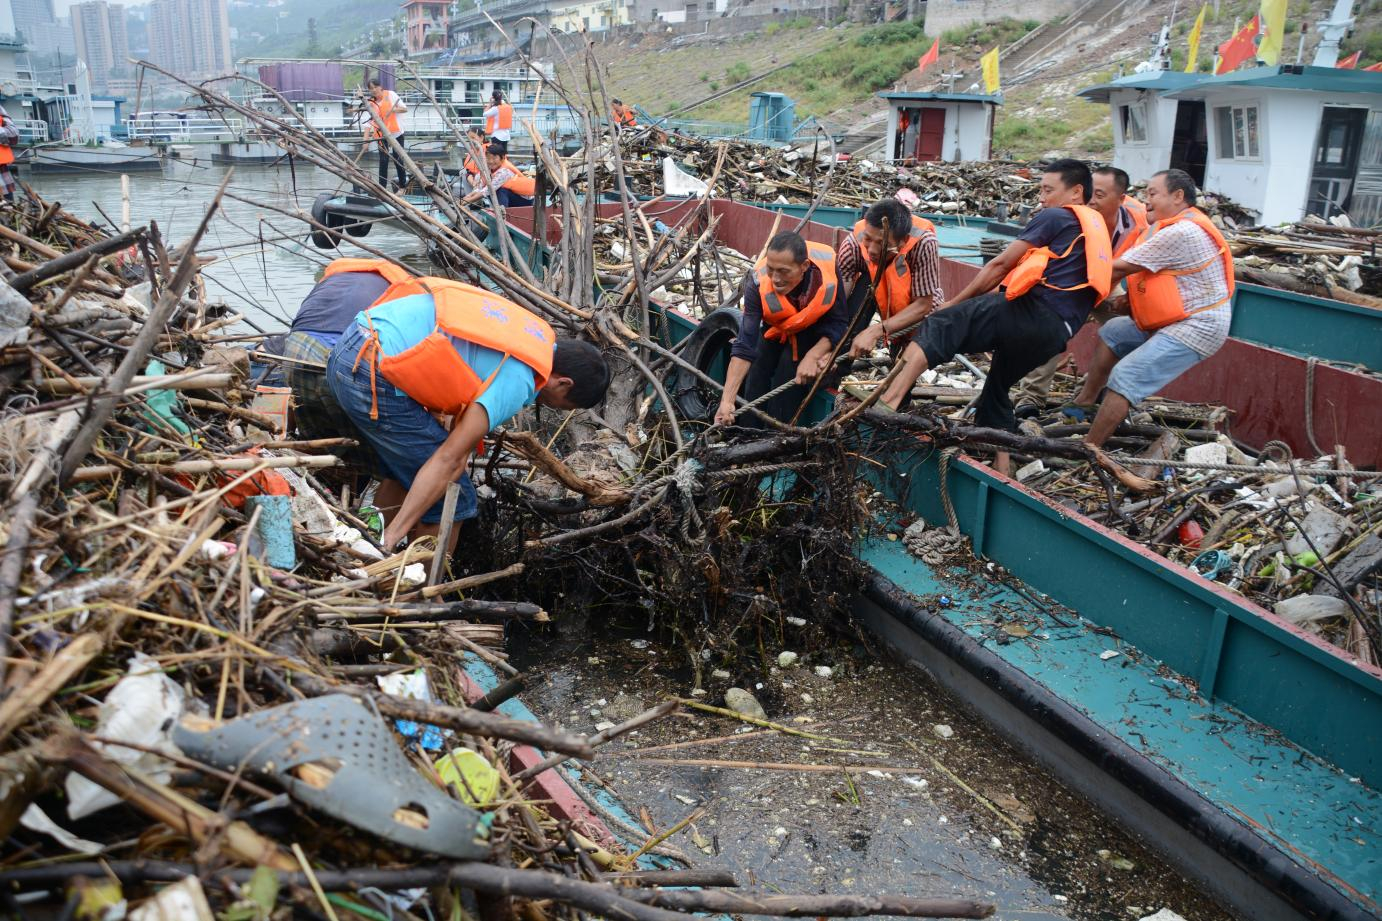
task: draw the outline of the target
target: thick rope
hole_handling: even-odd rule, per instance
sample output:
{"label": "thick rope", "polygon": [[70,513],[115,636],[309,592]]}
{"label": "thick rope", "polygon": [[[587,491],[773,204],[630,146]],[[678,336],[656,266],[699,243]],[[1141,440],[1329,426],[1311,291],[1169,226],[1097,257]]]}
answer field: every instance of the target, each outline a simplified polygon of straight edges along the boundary
{"label": "thick rope", "polygon": [[1325,453],[1317,443],[1314,431],[1314,419],[1313,412],[1314,404],[1315,370],[1319,359],[1315,356],[1308,356],[1306,367],[1305,394],[1305,422],[1307,438],[1312,448],[1317,455],[1321,455]]}

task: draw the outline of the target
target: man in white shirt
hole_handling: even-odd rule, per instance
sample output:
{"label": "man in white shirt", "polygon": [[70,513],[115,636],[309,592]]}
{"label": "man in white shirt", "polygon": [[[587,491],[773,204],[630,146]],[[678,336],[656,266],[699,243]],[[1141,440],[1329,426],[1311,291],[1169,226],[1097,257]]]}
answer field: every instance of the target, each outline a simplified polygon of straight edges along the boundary
{"label": "man in white shirt", "polygon": [[393,90],[384,89],[378,78],[369,78],[368,85],[369,97],[366,102],[372,117],[365,128],[366,138],[379,138],[378,182],[381,186],[388,187],[388,165],[391,160],[395,166],[398,188],[403,189],[407,184],[407,176],[402,156],[380,135],[379,123],[383,124],[384,130],[395,139],[400,147],[404,144],[405,133],[402,127],[400,116],[407,111],[407,106]]}

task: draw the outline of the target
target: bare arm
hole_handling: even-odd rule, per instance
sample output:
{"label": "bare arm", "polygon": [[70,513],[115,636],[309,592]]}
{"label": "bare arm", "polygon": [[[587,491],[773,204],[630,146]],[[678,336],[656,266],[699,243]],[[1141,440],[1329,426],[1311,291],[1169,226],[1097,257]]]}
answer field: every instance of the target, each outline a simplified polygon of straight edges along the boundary
{"label": "bare arm", "polygon": [[393,548],[416,526],[428,509],[443,497],[449,484],[457,480],[464,471],[472,453],[489,428],[488,412],[480,403],[472,403],[461,416],[444,442],[421,467],[407,493],[396,517],[387,523],[382,541],[385,548]]}
{"label": "bare arm", "polygon": [[1116,285],[1129,275],[1149,271],[1145,267],[1132,263],[1122,259],[1118,259],[1114,263],[1112,271],[1112,285]]}
{"label": "bare arm", "polygon": [[1032,247],[1031,243],[1021,240],[1015,240],[1000,254],[983,267],[978,275],[960,292],[944,304],[940,305],[941,309],[954,304],[994,290]]}
{"label": "bare arm", "polygon": [[738,357],[731,357],[728,365],[723,393],[720,404],[715,417],[715,424],[727,425],[733,422],[736,400],[752,363],[746,359]]}
{"label": "bare arm", "polygon": [[884,335],[904,330],[923,319],[936,309],[935,297],[929,294],[918,298],[893,316],[871,325],[855,337],[850,352],[851,356],[858,357],[867,354],[877,347],[879,341]]}
{"label": "bare arm", "polygon": [[803,357],[798,366],[795,383],[800,384],[805,384],[815,380],[827,369],[830,354],[834,347],[832,342],[826,337],[821,337]]}

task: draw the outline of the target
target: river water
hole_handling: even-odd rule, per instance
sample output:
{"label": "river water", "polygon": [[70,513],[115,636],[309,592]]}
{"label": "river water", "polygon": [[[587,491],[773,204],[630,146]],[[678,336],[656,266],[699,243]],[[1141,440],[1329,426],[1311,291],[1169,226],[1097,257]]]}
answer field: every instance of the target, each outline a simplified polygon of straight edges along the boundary
{"label": "river water", "polygon": [[[236,165],[227,196],[197,251],[203,255],[216,257],[218,261],[204,269],[210,299],[221,299],[269,332],[285,329],[301,301],[314,284],[317,273],[338,252],[317,250],[307,237],[307,224],[271,209],[276,208],[308,212],[317,194],[341,189],[340,179],[313,166]],[[130,173],[130,220],[134,226],[155,220],[169,248],[191,236],[222,180],[232,167],[205,162],[171,160],[159,173]],[[58,201],[74,215],[109,226],[101,211],[115,222],[121,221],[121,183],[119,173],[94,171],[77,174],[30,174],[23,178],[47,201]],[[422,252],[416,236],[388,226],[375,226],[366,240],[370,246],[400,257]],[[364,255],[361,251],[346,245],[339,255]]]}

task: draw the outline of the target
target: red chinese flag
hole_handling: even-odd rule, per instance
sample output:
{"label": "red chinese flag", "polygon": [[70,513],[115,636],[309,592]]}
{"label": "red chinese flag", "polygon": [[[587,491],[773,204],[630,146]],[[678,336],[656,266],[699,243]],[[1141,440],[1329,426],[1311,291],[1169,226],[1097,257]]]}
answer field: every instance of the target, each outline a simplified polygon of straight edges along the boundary
{"label": "red chinese flag", "polygon": [[1363,68],[1364,71],[1369,72],[1382,72],[1382,61],[1367,67]]}
{"label": "red chinese flag", "polygon": [[1344,58],[1337,61],[1336,66],[1337,69],[1355,69],[1361,57],[1361,51],[1355,51],[1354,53]]}
{"label": "red chinese flag", "polygon": [[924,72],[932,65],[938,62],[939,50],[939,37],[933,43],[932,47],[920,58],[918,66],[920,71]]}
{"label": "red chinese flag", "polygon": [[1254,41],[1260,30],[1260,18],[1255,16],[1246,26],[1218,47],[1220,62],[1215,74],[1224,74],[1234,70],[1243,63],[1254,58],[1256,54],[1256,45]]}

